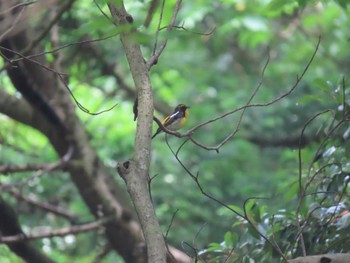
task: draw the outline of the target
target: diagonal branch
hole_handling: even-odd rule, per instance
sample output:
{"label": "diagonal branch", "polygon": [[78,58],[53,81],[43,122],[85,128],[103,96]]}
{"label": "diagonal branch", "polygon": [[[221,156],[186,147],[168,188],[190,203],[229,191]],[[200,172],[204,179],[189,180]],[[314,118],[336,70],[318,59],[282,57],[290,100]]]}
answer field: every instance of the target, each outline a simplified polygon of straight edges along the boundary
{"label": "diagonal branch", "polygon": [[6,175],[10,173],[34,171],[41,170],[47,171],[51,171],[60,169],[64,168],[69,161],[72,157],[73,153],[73,146],[70,146],[66,154],[60,159],[57,162],[49,164],[48,163],[40,164],[36,164],[32,163],[32,164],[19,165],[15,166],[11,165],[0,165],[0,175],[1,173],[5,175]]}
{"label": "diagonal branch", "polygon": [[205,190],[200,182],[199,177],[199,171],[195,174],[189,170],[189,169],[183,162],[179,157],[179,153],[182,148],[189,140],[190,139],[186,139],[180,146],[176,152],[174,151],[166,139],[166,143],[168,147],[177,161],[185,171],[192,179],[195,183],[198,189],[200,190],[201,194],[208,198],[210,200],[215,202],[221,206],[227,209],[239,217],[247,221],[261,238],[265,240],[280,256],[285,262],[287,261],[283,253],[277,244],[276,244],[263,234],[249,217],[246,211],[245,204],[246,203],[248,199],[246,201],[243,206],[244,210],[244,213],[240,212],[226,204],[225,202],[220,200],[209,193]]}
{"label": "diagonal branch", "polygon": [[54,163],[31,164],[19,165],[16,166],[12,165],[1,165],[0,168],[0,174],[2,174],[7,175],[11,173],[22,172],[35,171],[40,170],[51,171],[61,169],[63,169],[71,158],[73,153],[73,148],[71,147],[67,153],[61,159]]}
{"label": "diagonal branch", "polygon": [[[268,63],[266,63],[262,72],[260,80],[256,88],[253,93],[249,99],[247,104],[243,106],[225,113],[219,116],[199,124],[187,131],[183,133],[173,132],[166,132],[174,135],[178,137],[187,137],[196,145],[204,149],[217,151],[231,139],[239,130],[240,124],[243,117],[244,111],[248,108],[266,107],[276,103],[293,93],[298,86],[311,65],[318,51],[321,41],[321,36],[319,38],[314,51],[302,72],[300,76],[298,74],[295,82],[289,90],[281,95],[270,101],[266,103],[250,104],[251,100],[252,100],[262,84],[264,73]],[[195,131],[204,126],[224,118],[235,113],[242,111],[241,116],[240,114],[240,119],[233,131],[223,139],[220,143],[215,146],[208,146],[194,139],[192,135]]]}
{"label": "diagonal branch", "polygon": [[70,9],[75,1],[76,0],[69,0],[64,3],[57,12],[54,18],[50,21],[46,27],[36,39],[32,42],[30,46],[26,47],[28,48],[22,53],[25,53],[30,50],[41,42],[46,36],[55,24],[57,24],[59,20],[60,20],[64,13]]}
{"label": "diagonal branch", "polygon": [[4,236],[0,237],[0,243],[12,243],[30,240],[46,238],[58,237],[90,231],[101,227],[114,219],[113,217],[106,217],[108,218],[103,218],[90,223],[80,225],[76,225],[64,228],[53,230],[47,231],[43,231],[40,233],[23,234],[19,234],[11,236]]}
{"label": "diagonal branch", "polygon": [[78,216],[79,215],[74,214],[71,212],[61,207],[52,205],[48,202],[43,201],[39,201],[37,197],[33,194],[31,194],[27,196],[22,195],[19,191],[12,189],[11,189],[7,192],[9,193],[17,199],[21,201],[23,201],[30,205],[41,209],[45,211],[47,211],[61,217],[65,218],[71,222],[77,222]]}
{"label": "diagonal branch", "polygon": [[[162,19],[162,15],[160,18],[160,19],[157,32],[156,34],[156,38],[153,55],[149,60],[147,63],[147,67],[149,71],[150,70],[152,66],[156,64],[160,56],[164,50],[167,44],[168,38],[164,39],[158,50],[156,51],[158,38],[158,34],[160,30],[160,23]],[[173,14],[171,20],[170,24],[167,28],[167,31],[171,31],[173,28],[175,24],[177,15],[179,11],[181,6],[182,0],[177,0],[175,6]],[[164,7],[164,0],[163,2],[162,11]]]}

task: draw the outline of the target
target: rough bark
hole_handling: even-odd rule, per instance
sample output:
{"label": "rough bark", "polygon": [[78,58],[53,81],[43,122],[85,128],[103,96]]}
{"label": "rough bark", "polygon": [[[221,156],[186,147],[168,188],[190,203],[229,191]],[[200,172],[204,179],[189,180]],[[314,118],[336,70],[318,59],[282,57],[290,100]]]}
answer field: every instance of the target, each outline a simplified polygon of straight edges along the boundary
{"label": "rough bark", "polygon": [[[134,220],[128,210],[131,206],[125,193],[107,171],[103,164],[89,144],[83,127],[76,116],[74,107],[66,89],[55,73],[46,70],[42,66],[27,60],[23,60],[12,65],[7,72],[16,89],[20,91],[33,108],[24,113],[15,105],[4,104],[0,106],[0,110],[16,120],[21,121],[32,126],[46,135],[57,152],[62,157],[72,146],[74,151],[72,159],[67,168],[82,197],[92,213],[97,217],[102,213],[106,216],[115,214],[116,220],[106,226],[106,234],[112,245],[124,258],[128,262],[143,262],[144,252],[140,248],[144,247],[139,224]],[[17,52],[22,50],[31,43],[29,29],[20,33],[2,43],[4,47]],[[47,66],[48,65],[42,56],[35,61]],[[12,52],[5,52],[7,59],[14,57]],[[34,49],[31,53],[38,53],[43,50]],[[15,98],[9,101],[15,104]],[[27,103],[20,102],[28,108]]]}
{"label": "rough bark", "polygon": [[[133,160],[124,163],[123,167],[119,167],[119,172],[126,182],[128,191],[136,209],[142,228],[145,237],[147,248],[148,262],[154,262],[161,263],[167,261],[167,250],[164,238],[154,210],[148,188],[149,170],[150,160],[151,137],[153,118],[153,104],[152,89],[147,66],[141,52],[140,45],[132,40],[133,30],[122,32],[120,37],[124,48],[136,89],[138,92],[138,115],[137,128],[135,142],[135,154]],[[126,11],[123,4],[121,0],[118,7],[110,3],[109,8],[117,26],[131,26],[133,19]]]}
{"label": "rough bark", "polygon": [[[15,88],[23,95],[24,99],[18,99],[1,90],[0,91],[0,112],[7,115],[15,120],[31,126],[46,135],[59,156],[64,156],[69,149],[73,148],[73,155],[66,168],[69,173],[81,196],[93,215],[97,218],[102,214],[106,216],[113,215],[116,219],[106,225],[106,235],[112,247],[123,257],[126,262],[146,262],[146,248],[141,228],[134,215],[133,209],[126,192],[118,185],[116,180],[107,170],[88,141],[85,131],[76,114],[76,109],[71,99],[69,92],[56,72],[53,72],[44,67],[54,67],[45,60],[45,56],[37,57],[33,60],[23,59],[14,63],[11,59],[19,57],[14,52],[21,52],[32,45],[34,34],[29,26],[3,41],[0,45],[6,49],[1,49],[6,61],[11,61],[8,65],[7,72]],[[148,105],[144,103],[152,96],[150,88],[147,91],[139,89],[140,105],[146,105],[140,107],[140,120],[145,119],[145,128],[136,140],[138,150],[134,159],[136,164],[149,163],[149,156],[144,156],[145,152],[149,150],[152,121],[148,120],[153,117],[153,105]],[[188,257],[180,251],[175,250],[178,262],[189,262]],[[27,56],[43,52],[42,48],[38,46],[21,55]],[[140,165],[136,173],[143,176],[148,175],[148,169]],[[138,88],[146,83],[142,81],[137,83]],[[137,78],[138,73],[133,71],[133,76]],[[58,73],[61,69],[54,68]],[[143,137],[146,131],[146,138]]]}
{"label": "rough bark", "polygon": [[291,260],[288,261],[288,263],[349,263],[350,261],[350,254],[343,254],[337,253],[339,254],[329,254],[313,256],[301,257]]}

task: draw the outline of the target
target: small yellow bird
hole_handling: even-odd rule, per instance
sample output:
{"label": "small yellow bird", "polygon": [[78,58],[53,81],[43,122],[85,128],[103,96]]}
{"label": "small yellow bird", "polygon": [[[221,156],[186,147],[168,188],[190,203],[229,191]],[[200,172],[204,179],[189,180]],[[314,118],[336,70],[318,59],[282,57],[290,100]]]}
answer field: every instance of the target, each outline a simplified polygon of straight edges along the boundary
{"label": "small yellow bird", "polygon": [[[185,125],[187,116],[188,116],[189,112],[189,107],[183,104],[179,104],[171,115],[166,117],[162,122],[162,125],[168,129],[172,131],[175,131],[180,129]],[[159,133],[163,131],[160,127],[159,127],[156,132],[152,137],[152,139],[158,135]]]}

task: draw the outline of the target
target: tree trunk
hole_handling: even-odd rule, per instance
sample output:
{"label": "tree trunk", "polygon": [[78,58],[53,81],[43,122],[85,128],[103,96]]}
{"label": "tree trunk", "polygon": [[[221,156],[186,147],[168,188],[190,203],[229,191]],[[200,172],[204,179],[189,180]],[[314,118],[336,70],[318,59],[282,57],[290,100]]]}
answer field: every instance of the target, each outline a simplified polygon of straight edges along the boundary
{"label": "tree trunk", "polygon": [[342,254],[338,253],[340,254],[329,254],[313,256],[301,257],[291,260],[288,261],[288,263],[349,263],[350,261],[350,254]]}
{"label": "tree trunk", "polygon": [[[64,156],[70,148],[73,152],[72,158],[67,166],[67,170],[70,174],[72,180],[78,189],[81,196],[93,215],[97,218],[101,216],[115,216],[115,220],[106,225],[106,235],[112,247],[128,262],[146,262],[146,248],[140,225],[135,219],[133,209],[125,190],[121,189],[114,178],[107,170],[93,148],[89,145],[84,128],[76,115],[74,106],[69,93],[63,81],[64,79],[58,73],[60,68],[54,68],[55,72],[48,70],[49,66],[43,55],[34,59],[23,59],[17,62],[8,63],[7,73],[16,89],[21,92],[26,101],[14,97],[3,91],[0,92],[0,111],[15,120],[31,126],[46,135],[59,156]],[[34,33],[28,27],[0,43],[2,44],[4,59],[8,61],[16,57],[14,52],[20,52],[30,46],[33,40]],[[43,52],[43,48],[37,47],[23,55],[27,56]],[[183,259],[188,259],[184,254],[180,253]]]}

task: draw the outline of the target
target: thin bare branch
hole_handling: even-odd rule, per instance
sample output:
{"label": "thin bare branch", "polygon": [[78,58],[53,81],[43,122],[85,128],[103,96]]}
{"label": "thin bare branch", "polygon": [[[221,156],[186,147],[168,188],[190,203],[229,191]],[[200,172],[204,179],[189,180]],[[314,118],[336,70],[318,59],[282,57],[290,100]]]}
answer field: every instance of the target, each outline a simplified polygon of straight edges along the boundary
{"label": "thin bare branch", "polygon": [[57,163],[53,164],[49,163],[37,163],[39,164],[33,163],[28,163],[30,164],[18,165],[1,165],[0,168],[0,174],[7,175],[11,174],[12,173],[17,173],[33,171],[42,170],[50,170],[50,171],[62,169],[63,168],[63,164],[60,163],[58,166]]}
{"label": "thin bare branch", "polygon": [[168,235],[171,228],[174,220],[176,216],[177,212],[178,214],[179,209],[176,209],[172,216],[171,220],[166,232],[165,236],[164,237],[166,241],[168,236]]}
{"label": "thin bare branch", "polygon": [[[18,7],[22,7],[20,11],[18,13],[16,17],[10,27],[4,32],[0,35],[0,42],[15,28],[21,19],[25,10],[27,6],[28,5],[15,5]],[[12,9],[11,7],[10,10]],[[9,10],[8,8],[7,11]],[[13,8],[15,8],[14,6]]]}
{"label": "thin bare branch", "polygon": [[[69,47],[79,45],[92,43],[97,42],[99,42],[110,39],[118,35],[120,33],[116,33],[116,34],[111,35],[104,37],[102,37],[97,39],[81,40],[83,41],[72,42],[58,47],[53,49],[35,54],[33,54],[26,56],[22,55],[20,58],[16,58],[11,60],[12,64],[14,62],[20,61],[26,58],[30,59],[42,56],[49,54],[52,54],[57,53],[57,52]],[[7,67],[11,65],[8,65],[4,67]]]}
{"label": "thin bare branch", "polygon": [[[152,56],[147,63],[147,67],[149,71],[150,70],[152,66],[156,64],[160,56],[164,50],[167,44],[168,38],[164,39],[159,49],[155,52],[155,49]],[[175,24],[177,16],[181,6],[182,0],[177,0],[175,6],[171,20],[170,24],[168,25],[167,30],[170,31],[172,30]],[[156,43],[157,41],[158,36],[158,32],[157,30],[156,37]],[[157,46],[155,43],[155,47]],[[162,18],[161,16],[160,19]]]}
{"label": "thin bare branch", "polygon": [[57,74],[61,82],[65,87],[76,104],[80,110],[82,110],[84,113],[95,116],[98,115],[111,111],[119,104],[117,103],[113,105],[113,106],[107,109],[99,111],[100,112],[92,112],[82,105],[75,96],[69,87],[66,81],[61,74]]}
{"label": "thin bare branch", "polygon": [[160,15],[159,19],[158,26],[155,37],[154,48],[153,46],[153,51],[152,55],[154,56],[156,52],[158,43],[158,38],[160,30],[160,26],[162,21],[163,15],[164,10],[165,0],[163,0],[162,3]]}
{"label": "thin bare branch", "polygon": [[[261,236],[266,242],[270,244],[273,249],[278,253],[284,261],[287,261],[283,253],[277,245],[273,242],[268,239],[265,235],[261,233],[248,216],[246,212],[243,214],[237,211],[222,201],[221,201],[208,193],[204,190],[200,182],[199,181],[199,172],[195,175],[190,171],[180,159],[178,155],[180,150],[189,140],[189,139],[185,140],[181,145],[177,151],[175,152],[170,145],[166,136],[166,143],[168,147],[177,161],[182,167],[186,172],[193,180],[196,184],[201,193],[209,199],[217,203],[223,207],[224,207],[238,216],[246,220],[252,226],[259,236]],[[257,197],[252,197],[255,198]]]}
{"label": "thin bare branch", "polygon": [[[302,159],[301,142],[305,131],[309,124],[313,121],[318,117],[330,111],[331,110],[327,109],[315,115],[309,120],[306,123],[301,131],[299,148],[298,153],[298,162],[299,168],[298,177],[299,189],[298,202],[296,208],[296,212],[295,217],[296,223],[298,230],[298,234],[295,238],[300,240],[303,256],[307,255],[303,234],[303,228],[300,223],[299,214],[301,207],[303,201],[309,187],[314,180],[320,172],[327,166],[333,165],[335,163],[327,164],[317,171],[310,177],[311,172],[314,164],[314,160],[309,166],[307,172],[307,182],[303,187],[302,178]],[[315,154],[315,158],[320,153],[325,144],[329,139],[332,134],[342,125],[347,121],[346,114],[343,114],[343,119],[334,125],[328,132],[323,140],[320,144]],[[343,104],[345,100],[345,95],[343,92]],[[345,107],[344,110],[345,112]]]}
{"label": "thin bare branch", "polygon": [[63,169],[67,163],[68,163],[72,156],[73,152],[73,147],[71,147],[67,152],[65,156],[59,160],[54,163],[29,164],[21,165],[13,166],[15,165],[4,165],[0,166],[0,174],[7,175],[11,173],[23,172],[34,171],[42,170],[45,171],[51,171],[61,169]]}
{"label": "thin bare branch", "polygon": [[[21,58],[33,63],[40,66],[41,67],[49,71],[59,75],[63,75],[64,76],[69,74],[62,73],[55,70],[37,61],[32,59],[27,56],[23,55],[22,53],[15,51],[11,49],[5,48],[7,47],[0,46],[0,50],[3,50],[14,54]],[[12,65],[14,61],[10,60],[4,56],[3,57],[4,59]]]}
{"label": "thin bare branch", "polygon": [[111,19],[112,18],[108,16],[102,9],[96,1],[97,0],[94,0],[94,2],[97,7],[103,16],[109,21],[113,24],[115,24],[115,22]]}
{"label": "thin bare branch", "polygon": [[0,16],[2,16],[7,13],[8,13],[17,8],[22,7],[28,6],[37,2],[39,1],[28,1],[30,2],[20,3],[19,3],[8,8],[7,9],[0,12]]}
{"label": "thin bare branch", "polygon": [[[65,79],[64,80],[64,76],[69,75],[67,74],[59,72],[58,71],[47,66],[37,61],[32,59],[28,56],[26,56],[19,52],[14,51],[10,49],[0,46],[0,50],[4,50],[12,53],[15,54],[23,59],[27,60],[57,75],[61,82],[65,87],[75,102],[79,109],[80,109],[85,113],[91,115],[99,115],[112,110],[118,105],[117,103],[108,109],[97,112],[92,112],[82,105],[75,97],[73,93],[69,87]],[[11,65],[13,62],[13,60],[9,60],[4,57]]]}
{"label": "thin bare branch", "polygon": [[0,191],[12,191],[10,190],[14,188],[16,189],[20,189],[20,190],[27,185],[28,185],[28,182],[32,181],[46,174],[50,171],[57,169],[62,165],[65,165],[71,158],[73,154],[73,146],[70,146],[67,151],[65,155],[58,161],[50,165],[46,166],[46,169],[36,171],[29,177],[22,181],[18,183],[12,184],[6,184],[0,185]]}
{"label": "thin bare branch", "polygon": [[56,215],[67,219],[71,222],[76,222],[79,216],[61,207],[52,205],[48,202],[44,201],[39,201],[39,198],[37,197],[33,194],[31,194],[27,196],[22,195],[20,192],[14,189],[11,189],[11,190],[7,192],[9,193],[17,199],[25,202],[32,206],[39,208],[45,211],[47,211]]}
{"label": "thin bare branch", "polygon": [[201,143],[194,139],[192,135],[196,130],[204,126],[240,111],[244,112],[247,108],[266,107],[270,105],[274,104],[279,101],[293,93],[293,92],[299,85],[301,81],[311,65],[318,51],[321,41],[321,36],[319,38],[314,51],[305,67],[300,76],[298,75],[295,82],[291,88],[286,92],[272,100],[266,103],[250,104],[251,101],[254,97],[256,93],[259,89],[263,81],[264,73],[268,63],[265,63],[261,76],[260,80],[255,89],[253,93],[249,99],[247,104],[243,106],[236,109],[230,111],[219,116],[209,120],[197,125],[189,130],[183,133],[170,133],[178,137],[189,137],[192,142],[196,145],[204,149],[217,151],[225,144],[238,132],[240,124],[244,114],[240,114],[240,119],[236,126],[236,128],[219,143],[215,146],[208,146]]}
{"label": "thin bare branch", "polygon": [[75,0],[68,0],[70,1],[66,1],[60,8],[57,13],[51,21],[50,20],[48,24],[46,27],[41,33],[31,44],[23,53],[25,53],[31,50],[44,39],[51,29],[61,18],[63,14],[71,8]]}
{"label": "thin bare branch", "polygon": [[[190,30],[186,28],[185,27],[184,25],[180,26],[178,26],[174,25],[174,26],[171,27],[173,28],[180,29],[190,33],[193,34],[203,36],[209,36],[213,34],[216,30],[216,26],[207,33],[199,32]],[[159,29],[160,31],[166,29],[168,29],[169,26],[164,26],[166,27],[163,27]]]}
{"label": "thin bare branch", "polygon": [[40,239],[45,238],[60,237],[68,235],[76,234],[93,230],[102,227],[107,223],[112,221],[115,217],[106,217],[108,218],[103,218],[93,222],[85,224],[72,226],[64,228],[53,230],[47,231],[43,231],[40,233],[21,234],[12,236],[4,236],[0,237],[0,243],[6,243],[6,244],[28,240]]}

